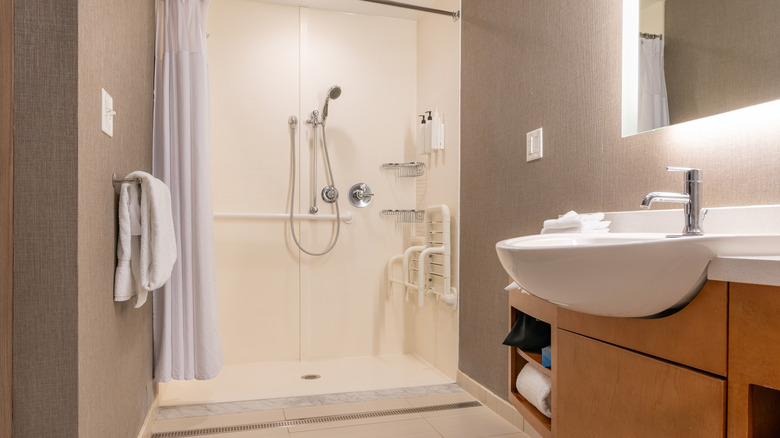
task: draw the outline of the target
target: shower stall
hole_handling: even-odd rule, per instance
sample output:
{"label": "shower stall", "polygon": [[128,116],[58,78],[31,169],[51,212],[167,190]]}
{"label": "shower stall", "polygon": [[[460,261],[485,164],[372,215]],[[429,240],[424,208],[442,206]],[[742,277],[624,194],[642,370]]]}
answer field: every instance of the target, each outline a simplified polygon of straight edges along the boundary
{"label": "shower stall", "polygon": [[[210,3],[208,30],[213,188],[218,295],[225,368],[215,380],[165,383],[162,393],[162,404],[202,403],[445,383],[455,380],[457,371],[457,311],[429,300],[423,309],[404,301],[404,291],[388,291],[385,267],[390,258],[403,252],[419,229],[413,224],[399,224],[380,213],[383,209],[424,208],[426,204],[449,204],[456,225],[458,189],[459,22],[436,15],[405,18],[309,8],[286,1],[222,0]],[[417,114],[436,105],[448,118],[447,153],[422,157],[415,155]],[[424,178],[402,178],[381,168],[383,163],[422,161],[428,166]],[[373,194],[370,204],[357,208],[345,200],[350,187],[361,182],[369,185]],[[341,195],[336,204],[321,201],[321,189],[332,184]],[[426,3],[459,11],[459,1],[441,0]],[[457,228],[453,227],[453,268],[457,273]],[[318,122],[311,124],[313,110],[320,112]],[[328,161],[323,154],[322,140],[327,140]],[[251,217],[255,213],[272,213],[269,218]],[[306,220],[312,216],[324,216],[325,220]],[[320,199],[313,209],[313,195]]]}

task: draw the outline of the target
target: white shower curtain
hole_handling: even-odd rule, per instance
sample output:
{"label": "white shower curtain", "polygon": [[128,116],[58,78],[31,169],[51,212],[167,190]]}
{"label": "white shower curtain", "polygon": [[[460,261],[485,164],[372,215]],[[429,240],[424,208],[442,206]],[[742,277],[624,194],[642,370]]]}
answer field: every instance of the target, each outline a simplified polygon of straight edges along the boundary
{"label": "white shower curtain", "polygon": [[215,378],[222,366],[222,349],[218,326],[210,166],[209,98],[206,35],[208,0],[157,0],[157,15],[153,155],[153,174],[167,184],[171,191],[175,232],[179,255],[169,282],[154,294],[153,309],[154,347],[154,379],[159,381]]}
{"label": "white shower curtain", "polygon": [[655,39],[640,39],[639,46],[639,88],[638,111],[638,132],[643,132],[669,125],[669,114],[666,85],[664,71],[664,43],[661,38]]}

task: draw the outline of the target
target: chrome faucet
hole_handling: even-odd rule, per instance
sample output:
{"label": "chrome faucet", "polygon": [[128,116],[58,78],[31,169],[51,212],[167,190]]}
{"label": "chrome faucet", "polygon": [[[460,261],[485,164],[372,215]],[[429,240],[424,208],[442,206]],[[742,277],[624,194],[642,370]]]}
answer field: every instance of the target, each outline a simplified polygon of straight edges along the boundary
{"label": "chrome faucet", "polygon": [[671,202],[684,204],[685,224],[683,231],[683,235],[690,236],[702,235],[701,222],[706,212],[701,210],[701,190],[700,169],[693,168],[673,167],[667,167],[667,171],[685,172],[684,188],[686,193],[652,192],[645,196],[640,205],[640,208],[649,209],[653,202]]}

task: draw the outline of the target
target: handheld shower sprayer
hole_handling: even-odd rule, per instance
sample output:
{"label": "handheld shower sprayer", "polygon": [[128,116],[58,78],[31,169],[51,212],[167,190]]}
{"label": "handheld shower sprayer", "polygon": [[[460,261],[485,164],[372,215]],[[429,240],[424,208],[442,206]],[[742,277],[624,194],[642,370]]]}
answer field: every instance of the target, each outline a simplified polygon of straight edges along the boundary
{"label": "handheld shower sprayer", "polygon": [[328,106],[329,100],[333,99],[334,100],[339,98],[342,92],[341,86],[335,85],[329,89],[323,108],[322,113],[322,118],[323,124],[328,116]]}
{"label": "handheld shower sprayer", "polygon": [[311,189],[312,201],[309,211],[310,215],[318,213],[316,189],[317,181],[317,149],[318,145],[317,134],[317,125],[321,126],[322,134],[322,148],[324,155],[328,177],[330,184],[323,188],[321,194],[323,201],[334,204],[336,215],[336,229],[335,234],[330,244],[323,252],[310,252],[300,244],[296,235],[293,220],[293,213],[295,209],[295,165],[296,161],[295,154],[295,133],[298,123],[297,117],[291,115],[288,120],[292,133],[291,137],[292,183],[290,194],[290,226],[292,237],[296,245],[302,252],[314,256],[321,256],[331,251],[335,246],[340,234],[341,220],[338,202],[338,191],[335,186],[332,169],[329,157],[325,129],[325,122],[327,117],[329,100],[340,97],[342,90],[340,86],[334,85],[329,90],[321,114],[316,109],[312,111],[310,119],[304,122],[313,126],[312,145]]}

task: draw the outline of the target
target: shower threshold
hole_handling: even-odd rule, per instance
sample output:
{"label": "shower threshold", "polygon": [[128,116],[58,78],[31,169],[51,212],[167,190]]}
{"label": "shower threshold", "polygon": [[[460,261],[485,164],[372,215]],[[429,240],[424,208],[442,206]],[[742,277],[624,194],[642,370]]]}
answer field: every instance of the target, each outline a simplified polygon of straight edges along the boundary
{"label": "shower threshold", "polygon": [[204,381],[174,381],[160,385],[160,406],[166,406],[230,402],[234,401],[251,400],[377,390],[395,388],[436,385],[452,383],[453,379],[449,378],[429,364],[414,355],[381,355],[376,356],[355,357],[310,361],[261,362],[237,365],[226,365],[215,379]]}

